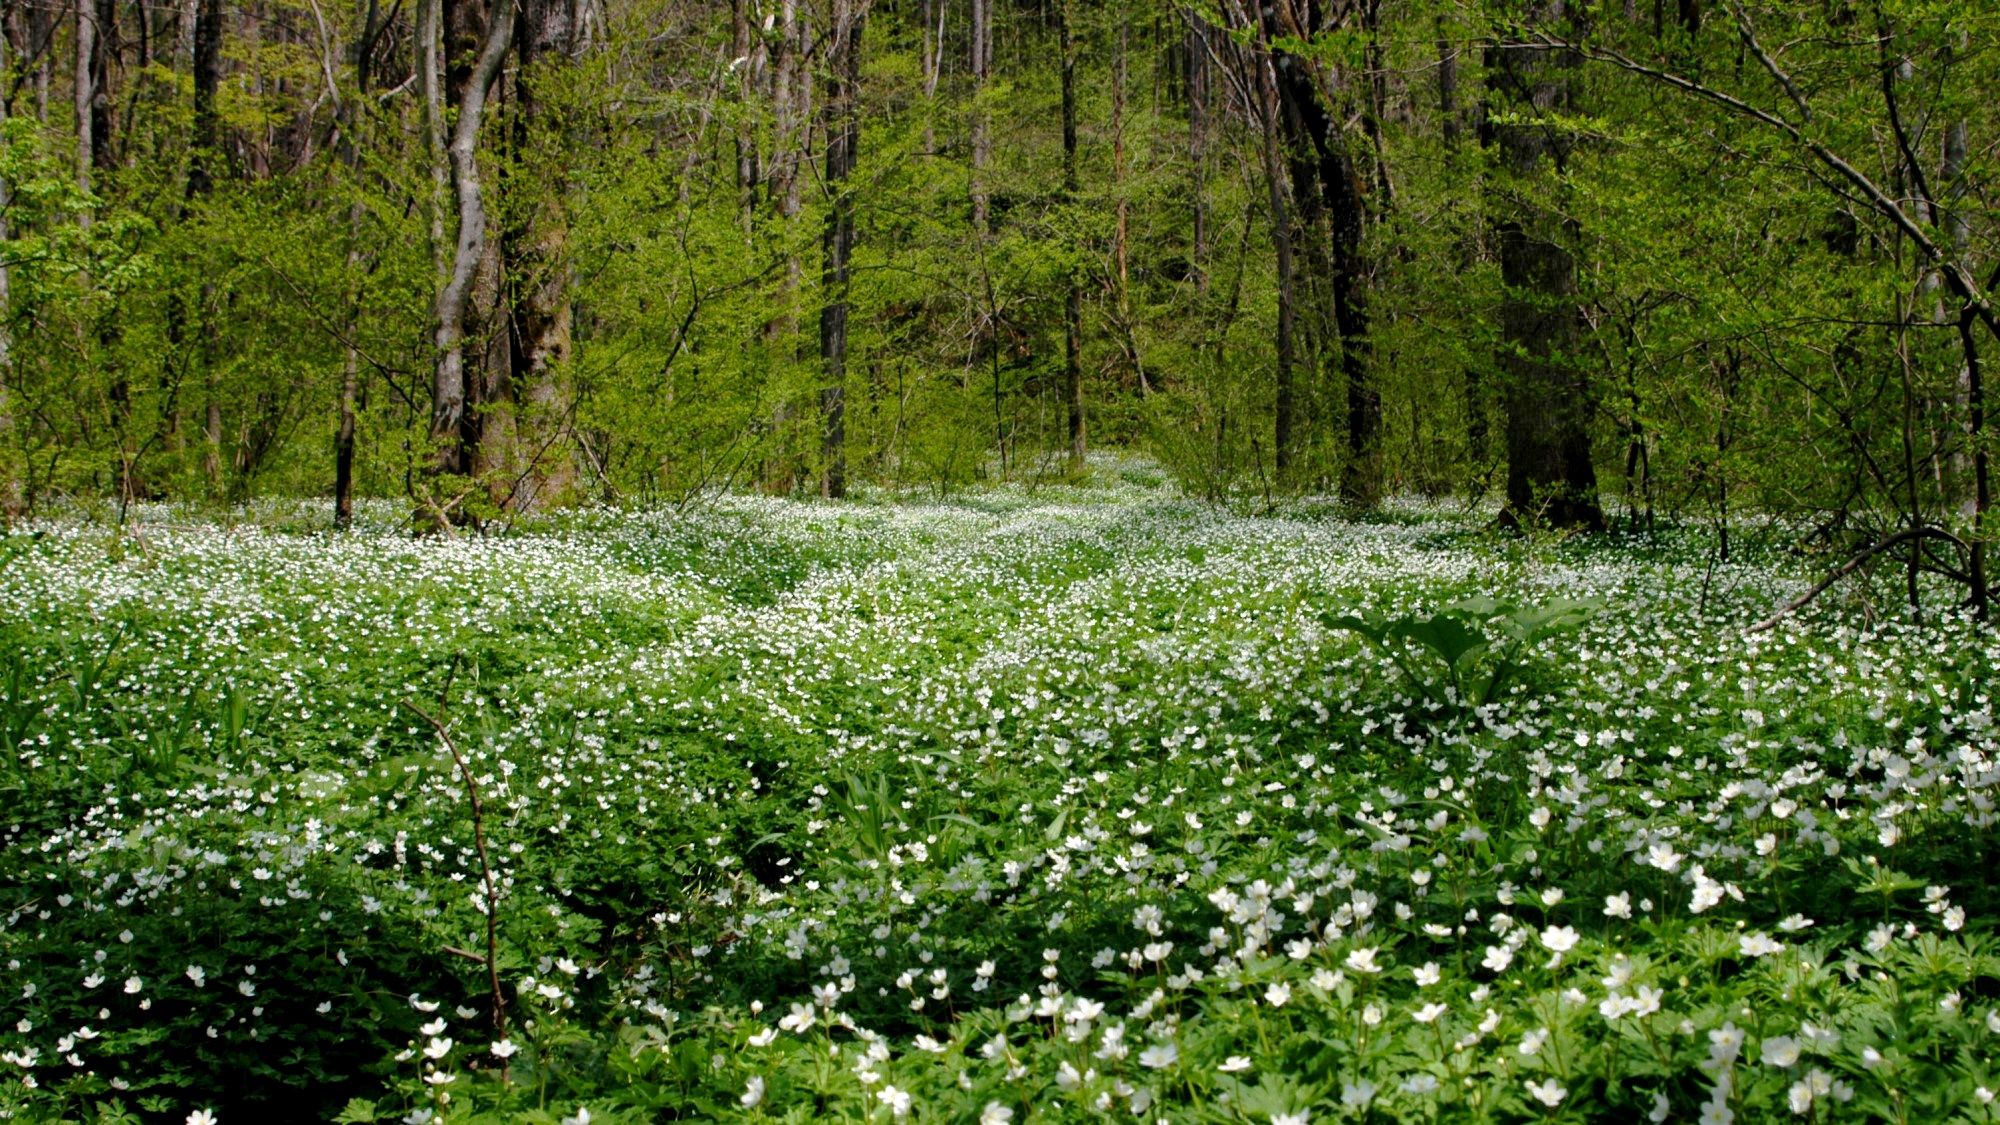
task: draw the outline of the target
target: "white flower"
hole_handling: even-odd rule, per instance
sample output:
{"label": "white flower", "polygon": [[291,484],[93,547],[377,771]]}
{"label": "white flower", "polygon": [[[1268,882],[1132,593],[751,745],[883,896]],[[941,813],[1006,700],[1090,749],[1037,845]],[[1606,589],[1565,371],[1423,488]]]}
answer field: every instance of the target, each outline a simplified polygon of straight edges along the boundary
{"label": "white flower", "polygon": [[438,1002],[427,1002],[422,1000],[418,994],[412,994],[408,997],[408,1001],[415,1010],[424,1013],[433,1013],[440,1006]]}
{"label": "white flower", "polygon": [[1670,1108],[1670,1101],[1664,1093],[1657,1092],[1653,1093],[1653,1104],[1647,1116],[1648,1121],[1654,1125],[1661,1125],[1668,1119]]}
{"label": "white flower", "polygon": [[1708,877],[1700,864],[1690,869],[1695,886],[1689,908],[1691,913],[1700,914],[1718,904],[1722,901],[1726,894],[1723,884]]}
{"label": "white flower", "polygon": [[813,1005],[793,1003],[790,1007],[790,1013],[778,1022],[781,1029],[801,1034],[815,1024],[815,1010]]}
{"label": "white flower", "polygon": [[1603,912],[1605,916],[1622,919],[1630,919],[1632,915],[1631,901],[1629,892],[1622,892],[1618,894],[1606,897]]}
{"label": "white flower", "polygon": [[739,1098],[740,1103],[746,1108],[753,1108],[760,1104],[764,1097],[766,1088],[766,1080],[761,1076],[752,1076],[747,1082],[745,1091]]}
{"label": "white flower", "polygon": [[127,994],[136,994],[143,990],[143,982],[141,978],[135,975],[127,978],[124,984],[124,992]]}
{"label": "white flower", "polygon": [[579,1106],[577,1113],[573,1116],[562,1118],[559,1125],[590,1125],[593,1118],[587,1107]]}
{"label": "white flower", "polygon": [[1789,1037],[1777,1036],[1764,1039],[1761,1045],[1762,1062],[1766,1065],[1781,1068],[1789,1067],[1795,1064],[1800,1056],[1800,1046],[1796,1039]]}
{"label": "white flower", "polygon": [[887,1085],[877,1093],[877,1099],[889,1108],[893,1117],[899,1119],[908,1115],[911,1105],[911,1095],[891,1085]]}
{"label": "white flower", "polygon": [[1525,1083],[1527,1091],[1538,1101],[1550,1108],[1556,1108],[1564,1099],[1569,1092],[1552,1077],[1539,1084],[1532,1082]]}
{"label": "white flower", "polygon": [[1781,952],[1786,947],[1762,932],[1751,932],[1739,936],[1739,952],[1743,957],[1756,958]]}
{"label": "white flower", "polygon": [[1668,873],[1674,873],[1679,869],[1684,857],[1675,851],[1670,844],[1662,842],[1650,846],[1646,860],[1648,864]]}
{"label": "white flower", "polygon": [[1218,1070],[1225,1073],[1236,1073],[1249,1070],[1252,1065],[1251,1061],[1247,1056],[1231,1056],[1218,1066]]}
{"label": "white flower", "polygon": [[1351,951],[1346,957],[1344,963],[1349,970],[1360,973],[1374,974],[1382,971],[1375,959],[1378,952],[1376,947],[1362,947]]}
{"label": "white flower", "polygon": [[762,1048],[767,1046],[774,1042],[779,1034],[778,1029],[767,1027],[749,1037],[748,1042],[750,1046]]}
{"label": "white flower", "polygon": [[1290,985],[1284,982],[1275,982],[1268,986],[1265,992],[1265,999],[1272,1007],[1283,1007],[1291,997],[1292,991]]}
{"label": "white flower", "polygon": [[433,1037],[423,1051],[425,1057],[435,1060],[441,1058],[452,1049],[454,1041],[449,1037]]}
{"label": "white flower", "polygon": [[1301,1109],[1295,1113],[1275,1113],[1270,1116],[1271,1125],[1308,1125],[1310,1118],[1309,1111]]}
{"label": "white flower", "polygon": [[1425,964],[1413,970],[1413,976],[1417,985],[1421,988],[1428,988],[1438,983],[1441,978],[1441,972],[1439,966],[1434,962],[1426,962]]}
{"label": "white flower", "polygon": [[1481,965],[1496,973],[1502,973],[1509,967],[1514,957],[1512,950],[1504,945],[1487,946]]}
{"label": "white flower", "polygon": [[447,1028],[447,1021],[442,1018],[437,1018],[421,1026],[419,1030],[421,1035],[430,1036],[438,1036]]}
{"label": "white flower", "polygon": [[1343,1082],[1341,1098],[1343,1106],[1355,1108],[1363,1108],[1370,1104],[1379,1089],[1371,1080],[1363,1079],[1356,1082]]}
{"label": "white flower", "polygon": [[1014,1110],[996,1101],[989,1101],[985,1106],[979,1118],[979,1125],[1006,1125],[1014,1118]]}
{"label": "white flower", "polygon": [[1540,936],[1540,940],[1544,947],[1556,954],[1566,953],[1575,947],[1579,939],[1578,933],[1570,926],[1544,928]]}
{"label": "white flower", "polygon": [[204,1108],[189,1113],[185,1120],[185,1125],[216,1125],[217,1117],[210,1109]]}
{"label": "white flower", "polygon": [[1711,1060],[1718,1063],[1732,1062],[1737,1058],[1745,1038],[1744,1032],[1737,1028],[1731,1020],[1719,1029],[1711,1030],[1708,1034],[1711,1044],[1709,1051]]}
{"label": "white flower", "polygon": [[1150,1046],[1141,1052],[1139,1060],[1142,1065],[1150,1069],[1164,1069],[1175,1064],[1179,1057],[1177,1045],[1172,1042]]}
{"label": "white flower", "polygon": [[[186,976],[197,988],[205,985],[205,970],[200,966],[190,964],[185,971]],[[204,1110],[199,1112],[208,1112]]]}
{"label": "white flower", "polygon": [[1446,1005],[1441,1003],[1428,1003],[1413,1014],[1413,1019],[1420,1024],[1429,1024],[1435,1021],[1448,1010]]}
{"label": "white flower", "polygon": [[519,1051],[520,1047],[509,1039],[505,1039],[491,1043],[489,1050],[491,1054],[502,1059],[510,1058]]}
{"label": "white flower", "polygon": [[1526,1032],[1517,1049],[1522,1056],[1534,1056],[1543,1048],[1551,1033],[1548,1027],[1539,1027]]}

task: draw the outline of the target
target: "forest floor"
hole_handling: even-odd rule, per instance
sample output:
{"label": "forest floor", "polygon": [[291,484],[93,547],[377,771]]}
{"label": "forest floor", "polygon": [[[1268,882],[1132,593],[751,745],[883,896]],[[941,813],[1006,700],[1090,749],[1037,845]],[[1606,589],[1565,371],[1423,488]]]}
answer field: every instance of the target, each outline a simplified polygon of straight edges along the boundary
{"label": "forest floor", "polygon": [[1857,581],[1761,634],[1747,629],[1806,586],[1814,565],[1749,546],[1721,565],[1698,530],[1582,541],[1505,539],[1451,509],[1404,505],[1360,523],[1311,502],[1252,517],[1187,501],[1140,476],[1099,488],[992,489],[937,503],[725,499],[682,514],[579,514],[493,536],[411,540],[390,508],[374,527],[334,536],[316,507],[224,521],[149,510],[125,533],[84,521],[46,522],[0,542],[0,1110],[21,1119],[454,1121],[885,1120],[1873,1120],[1993,1120],[2000,964],[1995,955],[1993,673],[2000,645],[1949,615],[1911,625]]}

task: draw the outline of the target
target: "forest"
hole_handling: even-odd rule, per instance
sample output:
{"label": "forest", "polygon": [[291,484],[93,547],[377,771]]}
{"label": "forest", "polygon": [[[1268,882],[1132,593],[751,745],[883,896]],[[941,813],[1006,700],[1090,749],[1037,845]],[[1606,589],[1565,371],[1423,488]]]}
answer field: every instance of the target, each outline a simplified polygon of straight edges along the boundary
{"label": "forest", "polygon": [[2000,826],[1986,370],[2000,347],[2000,6],[1925,0],[0,0],[0,1120],[111,1125],[787,1122],[1951,1122],[2000,1121]]}
{"label": "forest", "polygon": [[11,0],[5,14],[0,494],[13,515],[58,504],[331,495],[344,524],[356,497],[400,497],[433,529],[584,502],[680,503],[720,488],[841,496],[852,479],[933,490],[1078,473],[1092,447],[1145,451],[1193,493],[1214,498],[1335,491],[1359,511],[1399,493],[1503,498],[1505,517],[1580,528],[1665,517],[1727,528],[1735,512],[1789,521],[1810,544],[1854,551],[1903,534],[1915,567],[1951,572],[1984,605],[1982,517],[1989,498],[1981,349],[1994,346],[1994,12],[1936,3],[1337,3],[1113,5],[1067,2],[420,0],[345,4]]}

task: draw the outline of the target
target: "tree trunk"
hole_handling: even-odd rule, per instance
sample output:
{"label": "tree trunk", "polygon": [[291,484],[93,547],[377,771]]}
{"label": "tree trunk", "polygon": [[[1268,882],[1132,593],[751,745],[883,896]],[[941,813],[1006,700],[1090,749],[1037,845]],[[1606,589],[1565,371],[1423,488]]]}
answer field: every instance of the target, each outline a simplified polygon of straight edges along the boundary
{"label": "tree trunk", "polygon": [[1256,88],[1262,138],[1262,152],[1277,271],[1277,318],[1275,348],[1275,396],[1274,455],[1276,475],[1289,478],[1294,452],[1296,283],[1294,265],[1292,219],[1287,201],[1278,104],[1271,55],[1260,50],[1250,57],[1256,72]]}
{"label": "tree trunk", "polygon": [[1209,220],[1206,184],[1209,102],[1208,24],[1195,8],[1187,8],[1187,82],[1191,211],[1191,238],[1189,272],[1198,298],[1206,297],[1208,290]]}
{"label": "tree trunk", "polygon": [[824,231],[823,300],[820,323],[822,375],[822,492],[828,498],[843,498],[846,488],[845,379],[848,342],[850,263],[854,241],[854,205],[851,178],[857,156],[859,136],[858,90],[860,74],[860,45],[866,17],[866,0],[836,0],[830,56],[834,61],[824,108],[826,141],[825,180],[832,197]]}
{"label": "tree trunk", "polygon": [[[1068,457],[1072,472],[1080,472],[1085,465],[1086,445],[1085,419],[1081,369],[1081,282],[1073,265],[1070,270],[1065,303],[1065,346],[1064,397],[1067,410]],[[1059,0],[1058,7],[1061,59],[1062,132],[1064,169],[1063,188],[1065,203],[1074,202],[1080,187],[1077,162],[1078,133],[1075,84],[1076,48],[1071,0]]]}
{"label": "tree trunk", "polygon": [[342,161],[356,181],[357,198],[350,205],[346,271],[352,288],[348,298],[347,340],[344,350],[335,447],[335,529],[345,531],[352,526],[354,499],[354,466],[360,374],[360,354],[356,344],[365,289],[363,262],[363,224],[367,213],[359,198],[362,139],[358,134],[365,119],[359,105],[369,94],[373,48],[379,11],[375,0],[369,1],[354,55],[356,97],[346,106]]}
{"label": "tree trunk", "polygon": [[[1382,487],[1379,442],[1382,411],[1380,393],[1373,380],[1373,351],[1367,311],[1368,264],[1362,251],[1366,220],[1360,172],[1332,107],[1325,103],[1314,61],[1272,49],[1275,89],[1294,156],[1294,195],[1302,212],[1311,204],[1318,213],[1299,226],[1327,239],[1305,258],[1320,274],[1338,342],[1339,365],[1346,393],[1347,417],[1346,452],[1341,481],[1342,497],[1352,505],[1368,509],[1379,502]],[[1266,49],[1275,33],[1297,34],[1306,28],[1281,24],[1264,26]]]}
{"label": "tree trunk", "polygon": [[[566,438],[570,393],[565,382],[574,333],[567,245],[567,203],[571,133],[550,101],[548,77],[574,57],[577,35],[568,0],[526,0],[522,5],[515,125],[515,170],[510,182],[542,192],[525,206],[517,199],[514,210],[526,213],[524,224],[499,239],[501,277],[509,300],[509,347],[503,361],[515,401],[499,403],[502,412],[511,411],[510,449],[495,449],[492,454],[506,464],[509,480],[500,483],[497,496],[511,510],[533,510],[558,500],[573,484],[573,464]],[[739,174],[750,177],[741,197],[745,210],[754,197],[756,166],[754,139],[746,138],[739,149]],[[748,97],[748,66],[741,67]]]}
{"label": "tree trunk", "polygon": [[[1573,111],[1576,57],[1513,41],[1493,48],[1489,94],[1502,113],[1518,120],[1491,128],[1499,168],[1513,182],[1496,224],[1503,284],[1499,367],[1504,377],[1508,466],[1505,523],[1604,529],[1589,440],[1589,385],[1576,359],[1581,332],[1575,262],[1565,243],[1574,236],[1557,208],[1537,199],[1554,193],[1571,144],[1555,127],[1535,119]],[[1551,26],[1566,19],[1565,0],[1540,0],[1530,11],[1529,25]]]}
{"label": "tree trunk", "polygon": [[[12,522],[21,512],[22,490],[14,459],[14,422],[10,392],[14,376],[11,324],[11,275],[8,261],[0,256],[0,529],[11,528]],[[0,176],[0,244],[5,244],[11,237],[9,210],[12,201],[10,184]],[[11,73],[12,61],[8,34],[0,33],[0,74]],[[7,101],[0,98],[0,128],[4,128],[8,117]]]}
{"label": "tree trunk", "polygon": [[[94,121],[93,105],[95,100],[94,60],[96,53],[96,24],[92,4],[87,0],[75,0],[75,65],[73,85],[73,106],[75,117],[75,177],[78,191],[86,195],[92,191],[96,157],[93,131]],[[91,208],[86,205],[78,217],[79,225],[88,229],[92,220]]]}
{"label": "tree trunk", "polygon": [[971,0],[971,44],[972,110],[970,126],[972,220],[975,233],[987,234],[990,221],[990,203],[985,179],[990,158],[990,121],[987,103],[987,90],[991,66],[992,6],[995,0]]}
{"label": "tree trunk", "polygon": [[[474,275],[486,250],[487,220],[477,162],[477,142],[489,87],[497,76],[506,54],[515,22],[511,0],[497,0],[491,13],[484,45],[463,86],[457,119],[448,149],[451,176],[458,208],[458,231],[449,277],[437,298],[433,320],[436,357],[433,378],[433,408],[430,437],[434,448],[433,473],[466,473],[473,465],[472,452],[463,439],[467,386],[464,356],[464,321]],[[440,508],[428,514],[434,520],[443,520],[449,513]]]}

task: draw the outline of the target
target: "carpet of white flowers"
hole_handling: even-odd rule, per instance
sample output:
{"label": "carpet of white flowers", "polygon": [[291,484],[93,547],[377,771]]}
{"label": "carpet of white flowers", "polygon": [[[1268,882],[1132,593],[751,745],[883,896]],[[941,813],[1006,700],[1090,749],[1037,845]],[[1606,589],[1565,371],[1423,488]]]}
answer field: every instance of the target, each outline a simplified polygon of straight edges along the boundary
{"label": "carpet of white flowers", "polygon": [[1891,576],[1846,584],[1766,633],[1747,630],[1831,564],[1756,545],[1718,562],[1696,531],[1583,542],[1500,538],[1466,515],[1411,506],[1360,524],[1310,503],[1249,517],[1126,484],[830,505],[735,497],[681,514],[589,514],[497,535],[412,539],[393,508],[342,537],[312,508],[217,520],[146,510],[124,531],[77,519],[26,526],[0,543],[0,1114],[16,1120],[637,1122],[677,1118],[884,1121],[1994,1121],[2000,1021],[1991,858],[2000,770],[1990,686],[2000,647],[1933,598],[1921,623],[1902,613]]}

